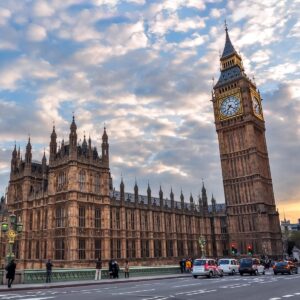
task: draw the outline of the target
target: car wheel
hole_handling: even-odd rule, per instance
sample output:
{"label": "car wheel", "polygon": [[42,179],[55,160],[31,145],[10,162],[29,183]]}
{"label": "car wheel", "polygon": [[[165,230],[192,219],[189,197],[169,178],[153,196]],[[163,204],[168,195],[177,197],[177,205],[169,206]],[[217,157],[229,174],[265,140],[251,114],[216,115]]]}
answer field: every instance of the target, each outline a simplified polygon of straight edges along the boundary
{"label": "car wheel", "polygon": [[240,272],[240,275],[243,276],[243,272]]}
{"label": "car wheel", "polygon": [[235,274],[235,270],[233,268],[231,275],[234,276]]}
{"label": "car wheel", "polygon": [[209,272],[208,277],[208,278],[212,278],[213,277],[213,273],[211,272]]}
{"label": "car wheel", "polygon": [[292,271],[290,270],[289,269],[288,275],[292,275]]}
{"label": "car wheel", "polygon": [[263,270],[262,275],[265,275],[265,271],[264,272]]}
{"label": "car wheel", "polygon": [[255,276],[259,275],[258,270],[255,270],[254,275],[257,275]]}
{"label": "car wheel", "polygon": [[193,279],[194,277],[195,279],[199,277],[197,275],[193,275]]}
{"label": "car wheel", "polygon": [[224,276],[223,271],[221,269],[219,276],[222,277]]}

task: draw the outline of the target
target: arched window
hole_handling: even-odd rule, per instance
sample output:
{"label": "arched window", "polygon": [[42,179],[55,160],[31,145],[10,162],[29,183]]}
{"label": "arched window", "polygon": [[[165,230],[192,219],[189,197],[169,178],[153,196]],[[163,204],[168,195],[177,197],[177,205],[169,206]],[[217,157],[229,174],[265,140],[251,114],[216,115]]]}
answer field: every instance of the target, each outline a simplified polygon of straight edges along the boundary
{"label": "arched window", "polygon": [[100,193],[100,175],[98,174],[96,174],[95,179],[95,193]]}
{"label": "arched window", "polygon": [[79,173],[79,187],[80,191],[84,191],[85,189],[86,174],[85,171],[81,170]]}
{"label": "arched window", "polygon": [[57,191],[60,191],[66,189],[67,178],[66,173],[67,172],[61,172],[58,174],[57,181]]}

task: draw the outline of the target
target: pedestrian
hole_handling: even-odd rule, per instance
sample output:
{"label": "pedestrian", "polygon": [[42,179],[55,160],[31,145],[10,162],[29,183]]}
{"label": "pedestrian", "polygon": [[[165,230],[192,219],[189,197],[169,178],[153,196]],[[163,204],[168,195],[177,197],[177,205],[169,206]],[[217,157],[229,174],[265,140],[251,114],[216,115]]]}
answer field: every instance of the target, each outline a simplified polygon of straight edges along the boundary
{"label": "pedestrian", "polygon": [[181,272],[182,273],[186,272],[185,271],[185,262],[184,258],[182,258],[179,263]]}
{"label": "pedestrian", "polygon": [[129,263],[127,259],[125,262],[124,270],[125,276],[125,278],[129,278]]}
{"label": "pedestrian", "polygon": [[51,281],[52,269],[53,265],[50,258],[49,258],[46,264],[46,283],[51,283]]}
{"label": "pedestrian", "polygon": [[189,274],[191,270],[191,262],[188,258],[186,261],[186,270]]}
{"label": "pedestrian", "polygon": [[13,282],[15,277],[16,263],[15,264],[14,259],[12,259],[10,263],[6,266],[5,270],[7,271],[6,277],[8,280],[8,288],[11,288],[11,286]]}
{"label": "pedestrian", "polygon": [[113,277],[113,262],[115,262],[111,259],[109,262],[109,278],[112,279]]}
{"label": "pedestrian", "polygon": [[99,257],[96,263],[96,267],[95,280],[100,280],[101,278],[101,272],[102,266],[102,262],[100,258]]}
{"label": "pedestrian", "polygon": [[112,266],[112,274],[114,279],[117,278],[119,278],[119,266],[117,262],[118,261],[113,261]]}

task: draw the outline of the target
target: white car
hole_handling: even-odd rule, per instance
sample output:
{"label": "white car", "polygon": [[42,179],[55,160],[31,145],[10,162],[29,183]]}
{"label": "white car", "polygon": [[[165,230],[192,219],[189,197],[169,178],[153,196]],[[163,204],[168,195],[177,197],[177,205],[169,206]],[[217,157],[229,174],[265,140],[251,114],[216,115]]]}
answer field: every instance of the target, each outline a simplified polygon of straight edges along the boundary
{"label": "white car", "polygon": [[239,264],[237,260],[236,259],[228,258],[222,258],[224,259],[220,259],[218,262],[219,267],[222,269],[224,274],[235,275],[233,274],[238,274],[239,270]]}

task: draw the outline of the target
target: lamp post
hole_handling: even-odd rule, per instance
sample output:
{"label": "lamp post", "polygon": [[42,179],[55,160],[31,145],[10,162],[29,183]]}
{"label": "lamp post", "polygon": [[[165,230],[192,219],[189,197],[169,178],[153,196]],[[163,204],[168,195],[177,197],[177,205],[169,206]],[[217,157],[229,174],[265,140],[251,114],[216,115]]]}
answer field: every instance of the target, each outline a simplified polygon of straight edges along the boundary
{"label": "lamp post", "polygon": [[6,234],[8,239],[8,243],[9,251],[6,257],[8,262],[8,263],[14,258],[13,247],[17,234],[20,234],[23,230],[23,225],[21,222],[20,218],[19,217],[19,222],[17,222],[17,218],[15,214],[11,214],[9,217],[9,221],[8,223],[5,219],[3,223],[2,221],[1,227],[1,231],[5,234]]}
{"label": "lamp post", "polygon": [[205,250],[206,242],[205,237],[201,235],[199,238],[199,240],[198,240],[201,251],[201,254],[202,258],[205,258]]}

